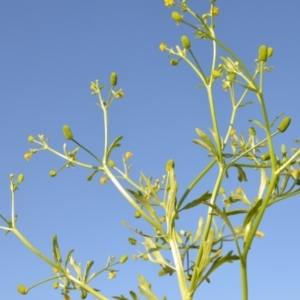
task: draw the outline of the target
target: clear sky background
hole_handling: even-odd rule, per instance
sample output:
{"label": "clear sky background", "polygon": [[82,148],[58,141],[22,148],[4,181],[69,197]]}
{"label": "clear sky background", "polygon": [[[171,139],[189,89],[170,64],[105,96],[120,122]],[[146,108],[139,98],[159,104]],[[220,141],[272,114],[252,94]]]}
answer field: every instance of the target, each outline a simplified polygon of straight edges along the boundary
{"label": "clear sky background", "polygon": [[[25,173],[25,179],[16,195],[17,199],[18,229],[41,251],[52,258],[52,235],[57,234],[63,254],[74,248],[74,258],[84,266],[87,260],[95,260],[94,272],[104,266],[109,255],[120,256],[126,253],[131,256],[144,248],[131,246],[127,240],[130,235],[142,240],[119,222],[123,220],[148,233],[151,229],[141,221],[133,218],[134,211],[110,183],[104,186],[99,185],[99,176],[90,182],[85,181],[90,172],[79,168],[64,170],[55,179],[48,176],[49,171],[60,167],[64,161],[46,152],[38,153],[28,162],[22,157],[32,145],[27,142],[28,135],[43,134],[50,139],[50,144],[60,150],[65,140],[62,134],[62,125],[69,124],[77,140],[101,156],[103,149],[103,126],[101,110],[95,105],[97,99],[90,94],[89,84],[96,79],[108,87],[110,74],[113,70],[119,74],[118,86],[126,92],[124,98],[115,102],[110,112],[111,138],[124,134],[123,146],[114,152],[113,159],[120,164],[122,154],[128,151],[134,152],[132,178],[137,179],[141,171],[156,179],[164,174],[166,161],[171,158],[175,160],[180,194],[207,162],[207,152],[191,142],[196,136],[194,129],[198,127],[205,131],[212,127],[204,90],[194,88],[200,83],[195,74],[183,63],[173,68],[169,63],[168,55],[159,51],[158,47],[161,41],[172,47],[179,43],[182,33],[189,36],[199,60],[206,66],[210,59],[209,41],[194,40],[192,30],[183,25],[177,26],[170,16],[173,9],[164,8],[164,1],[106,1],[102,0],[76,1],[11,1],[3,0],[0,4],[0,134],[1,138],[0,199],[0,214],[10,217],[9,174]],[[285,143],[289,149],[297,145],[291,141],[299,137],[299,30],[299,2],[294,0],[279,1],[263,0],[243,1],[217,1],[221,14],[216,20],[218,37],[239,55],[253,71],[258,47],[262,44],[274,47],[274,55],[268,64],[276,66],[274,70],[265,76],[265,94],[270,120],[283,111],[293,119],[288,132],[275,138],[276,151],[280,156],[280,144]],[[250,299],[300,299],[299,284],[299,196],[270,207],[260,227],[266,234],[262,240],[255,239],[249,255],[249,277]],[[12,233],[5,237],[3,231],[0,238],[0,281],[1,299],[61,299],[60,291],[52,289],[51,282],[38,287],[25,296],[18,294],[16,288],[19,283],[29,286],[52,275],[52,269],[27,250]],[[108,297],[121,294],[128,296],[129,290],[137,291],[137,274],[144,275],[160,298],[165,294],[170,299],[180,299],[175,275],[159,278],[157,274],[160,268],[146,261],[129,259],[127,263],[117,268],[119,272],[116,279],[110,281],[105,273],[91,284]],[[226,299],[237,300],[241,298],[239,262],[224,266],[210,277],[211,283],[204,283],[194,298],[212,300]],[[230,108],[229,94],[222,90],[220,80],[216,84],[216,100],[221,132],[226,133]],[[237,121],[237,133],[248,133],[249,119],[263,120],[255,97],[249,93],[248,99],[256,103],[240,111]],[[241,185],[253,198],[257,182],[250,177],[247,183],[238,183],[234,169],[225,183],[228,194]],[[205,211],[200,208],[180,218],[179,229],[195,230],[200,215]],[[211,189],[217,174],[213,172],[211,176],[197,187],[189,201]],[[209,10],[209,1],[189,0],[190,6],[201,14]],[[78,292],[72,294],[72,300],[81,299]],[[257,129],[258,137],[263,138],[263,130]]]}

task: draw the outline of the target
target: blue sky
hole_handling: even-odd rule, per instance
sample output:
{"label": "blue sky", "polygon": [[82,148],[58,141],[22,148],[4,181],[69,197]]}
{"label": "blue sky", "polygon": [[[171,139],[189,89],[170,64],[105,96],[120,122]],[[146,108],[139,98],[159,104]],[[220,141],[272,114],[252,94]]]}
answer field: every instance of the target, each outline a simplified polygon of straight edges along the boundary
{"label": "blue sky", "polygon": [[[198,127],[205,131],[212,126],[204,90],[196,89],[199,81],[191,69],[181,63],[176,67],[170,66],[168,56],[157,48],[162,41],[171,46],[179,45],[181,35],[188,34],[199,59],[205,66],[210,59],[210,48],[207,41],[194,40],[192,30],[182,25],[176,26],[170,16],[172,9],[165,8],[163,1],[77,1],[2,1],[0,13],[1,38],[0,73],[0,134],[2,141],[0,151],[2,159],[0,174],[0,214],[9,217],[10,210],[9,174],[25,173],[25,180],[17,194],[18,229],[41,251],[51,257],[51,242],[53,234],[57,234],[63,254],[74,248],[76,261],[84,265],[87,260],[95,260],[95,271],[104,265],[109,255],[119,257],[126,252],[129,256],[144,248],[128,245],[127,238],[135,235],[119,222],[123,220],[146,232],[151,229],[141,221],[133,218],[134,211],[110,183],[104,186],[99,185],[99,177],[87,183],[88,171],[79,168],[64,170],[55,179],[48,176],[50,170],[59,168],[64,162],[47,152],[37,153],[28,163],[22,156],[32,145],[27,142],[28,135],[43,134],[50,138],[51,145],[61,150],[65,140],[62,134],[62,125],[68,124],[79,142],[101,155],[103,147],[103,123],[101,111],[95,104],[97,99],[90,94],[89,84],[96,79],[108,87],[110,74],[113,70],[119,74],[118,86],[125,91],[125,98],[115,101],[110,112],[110,137],[124,136],[122,147],[115,151],[113,159],[120,164],[122,153],[132,151],[132,177],[136,180],[141,172],[156,179],[164,174],[165,162],[171,158],[175,160],[180,194],[207,162],[207,153],[191,142],[196,136],[194,129]],[[286,134],[275,137],[276,152],[280,155],[280,144],[285,143],[289,149],[297,145],[291,141],[299,137],[299,108],[298,77],[300,47],[298,13],[300,4],[296,1],[246,1],[228,0],[225,4],[219,0],[220,16],[216,19],[218,37],[239,55],[252,71],[258,48],[262,43],[274,47],[274,55],[269,63],[276,68],[265,76],[265,97],[271,120],[283,111],[292,118],[292,124]],[[267,235],[261,240],[255,240],[249,255],[249,277],[250,299],[299,299],[298,218],[299,196],[269,208],[260,228]],[[51,276],[52,269],[31,253],[11,234],[1,235],[1,263],[0,286],[2,299],[18,299],[22,297],[16,290],[17,284],[22,283],[27,286]],[[122,294],[127,296],[129,290],[137,290],[137,274],[143,274],[151,283],[158,296],[168,295],[168,299],[180,299],[175,276],[157,277],[159,268],[148,262],[130,259],[120,270],[116,279],[109,280],[106,273],[92,284],[108,297]],[[225,266],[212,275],[210,284],[203,284],[195,299],[240,299],[239,264],[236,262]],[[220,119],[221,132],[225,133],[230,109],[229,95],[221,89],[221,80],[216,89],[217,112]],[[255,103],[242,111],[237,119],[237,131],[247,133],[250,119],[262,120],[258,105]],[[30,291],[26,299],[62,299],[49,283]],[[256,186],[255,180],[240,184],[236,179],[236,174],[232,170],[226,183],[229,192],[240,185],[251,193]],[[182,217],[179,229],[194,230],[203,209]],[[212,187],[215,173],[191,194],[191,201]],[[190,6],[201,14],[209,9],[209,1],[189,0]],[[72,300],[80,299],[79,294],[73,292]],[[263,132],[257,129],[259,138],[263,138]],[[256,100],[252,95],[248,100]]]}

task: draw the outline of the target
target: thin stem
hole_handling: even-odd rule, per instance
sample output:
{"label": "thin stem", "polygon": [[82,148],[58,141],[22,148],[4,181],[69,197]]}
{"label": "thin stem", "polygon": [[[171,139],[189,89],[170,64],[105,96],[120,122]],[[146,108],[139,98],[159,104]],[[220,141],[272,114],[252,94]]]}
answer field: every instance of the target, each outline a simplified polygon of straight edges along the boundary
{"label": "thin stem", "polygon": [[43,260],[48,264],[54,268],[61,270],[60,266],[56,264],[50,260],[39,251],[16,229],[18,228],[13,228],[12,231],[21,241],[21,242],[35,254]]}
{"label": "thin stem", "polygon": [[80,147],[87,152],[99,162],[100,162],[101,165],[102,163],[102,161],[95,155],[89,150],[74,139],[71,140],[78,145]]}

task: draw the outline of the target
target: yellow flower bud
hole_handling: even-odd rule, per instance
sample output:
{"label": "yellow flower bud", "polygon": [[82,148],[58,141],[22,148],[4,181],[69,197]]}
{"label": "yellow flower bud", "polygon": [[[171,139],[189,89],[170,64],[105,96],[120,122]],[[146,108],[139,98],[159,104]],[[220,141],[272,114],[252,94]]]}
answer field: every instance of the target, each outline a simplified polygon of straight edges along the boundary
{"label": "yellow flower bud", "polygon": [[57,289],[59,287],[59,283],[56,281],[52,283],[54,284],[51,286],[55,289]]}
{"label": "yellow flower bud", "polygon": [[163,43],[161,43],[159,47],[160,51],[165,51],[167,47],[167,45]]}
{"label": "yellow flower bud", "polygon": [[55,177],[57,173],[55,172],[57,171],[51,170],[49,173],[50,177]]}
{"label": "yellow flower bud", "polygon": [[110,83],[112,87],[113,85],[113,87],[117,85],[117,75],[114,71],[112,74],[111,72]]}
{"label": "yellow flower bud", "polygon": [[261,45],[259,49],[259,53],[258,57],[259,61],[261,61],[266,62],[268,57],[268,53],[267,48],[265,45]]}
{"label": "yellow flower bud", "polygon": [[181,37],[181,41],[184,48],[186,49],[190,49],[191,46],[190,41],[188,37],[184,35],[184,36]]}
{"label": "yellow flower bud", "polygon": [[29,142],[33,142],[34,140],[34,138],[31,134],[29,137],[28,135],[28,140]]}
{"label": "yellow flower bud", "polygon": [[178,65],[178,60],[174,59],[173,58],[170,62],[171,65],[174,66]]}
{"label": "yellow flower bud", "polygon": [[110,279],[111,279],[115,278],[117,273],[115,272],[117,271],[110,271],[108,277]]}
{"label": "yellow flower bud", "polygon": [[142,255],[142,259],[144,260],[148,260],[149,259],[147,253],[146,253]]}
{"label": "yellow flower bud", "polygon": [[130,152],[126,152],[125,155],[125,159],[127,159],[127,160],[131,158],[133,155],[134,154]]}
{"label": "yellow flower bud", "polygon": [[70,140],[73,139],[73,135],[69,126],[68,125],[64,125],[63,128],[63,133],[66,139]]}
{"label": "yellow flower bud", "polygon": [[110,168],[114,168],[115,166],[115,164],[113,160],[109,160],[108,163],[107,163]]}
{"label": "yellow flower bud", "polygon": [[181,15],[176,11],[172,12],[171,16],[173,20],[174,20],[179,23],[183,20],[183,16]]}
{"label": "yellow flower bud", "polygon": [[286,131],[286,130],[289,126],[291,122],[291,118],[289,117],[285,117],[281,122],[278,127],[278,131],[282,133],[282,132]]}
{"label": "yellow flower bud", "polygon": [[138,219],[138,218],[142,217],[141,216],[140,212],[136,211],[134,215],[134,217]]}
{"label": "yellow flower bud", "polygon": [[212,75],[215,79],[220,77],[221,75],[222,77],[222,73],[221,72],[217,70],[213,70],[212,73]]}
{"label": "yellow flower bud", "polygon": [[19,293],[24,295],[28,293],[28,289],[23,285],[21,284],[17,286],[17,289]]}
{"label": "yellow flower bud", "polygon": [[108,182],[106,181],[108,180],[107,177],[102,177],[100,178],[100,182],[102,185]]}

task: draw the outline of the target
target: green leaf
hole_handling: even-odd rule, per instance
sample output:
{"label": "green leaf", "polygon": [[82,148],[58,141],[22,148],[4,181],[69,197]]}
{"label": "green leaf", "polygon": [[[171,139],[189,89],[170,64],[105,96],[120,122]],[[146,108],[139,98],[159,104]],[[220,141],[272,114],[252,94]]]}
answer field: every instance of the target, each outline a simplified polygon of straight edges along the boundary
{"label": "green leaf", "polygon": [[274,120],[269,124],[270,128],[273,127],[275,122],[283,115],[284,115],[284,112],[281,113],[277,116],[276,116]]}
{"label": "green leaf", "polygon": [[74,269],[77,274],[77,278],[81,280],[82,280],[82,273],[80,265],[81,264],[77,264],[75,260],[74,260],[72,256],[70,258],[70,264]]}
{"label": "green leaf", "polygon": [[209,151],[211,151],[210,147],[205,143],[204,142],[200,140],[195,139],[191,141],[193,141],[193,142],[201,146]]}
{"label": "green leaf", "polygon": [[130,300],[122,295],[120,296],[112,296],[113,299],[122,300]]}
{"label": "green leaf", "polygon": [[249,122],[250,122],[265,130],[265,128],[260,122],[256,120],[251,120],[250,118]]}
{"label": "green leaf", "polygon": [[53,255],[55,262],[60,264],[62,261],[61,255],[57,239],[57,235],[54,235],[53,238],[53,242],[52,240],[53,246]]}
{"label": "green leaf", "polygon": [[255,103],[253,101],[249,101],[247,102],[246,102],[242,104],[242,103],[238,105],[238,108],[247,106],[248,105]]}
{"label": "green leaf", "polygon": [[254,216],[255,216],[259,209],[262,204],[262,199],[261,199],[254,205],[256,206],[254,206],[250,209],[249,210],[244,220],[243,227],[244,228],[248,225]]}
{"label": "green leaf", "polygon": [[198,224],[198,226],[194,239],[193,243],[195,244],[200,238],[201,236],[204,224],[204,221],[202,217],[200,217]]}
{"label": "green leaf", "polygon": [[210,199],[212,195],[212,194],[207,191],[207,192],[203,194],[203,195],[189,203],[179,210],[179,212],[186,209],[189,209],[198,205]]}
{"label": "green leaf", "polygon": [[242,167],[241,167],[238,165],[234,165],[234,168],[235,166],[238,170],[238,179],[240,182],[245,181],[247,181],[246,173],[243,171]]}
{"label": "green leaf", "polygon": [[207,135],[202,131],[198,128],[196,128],[196,132],[202,140],[209,148],[211,152],[212,152],[215,157],[219,158],[218,152],[217,151],[213,143]]}
{"label": "green leaf", "polygon": [[232,252],[234,251],[229,251],[225,256],[219,257],[214,261],[209,269],[206,273],[202,280],[202,281],[208,277],[210,275],[219,267],[226,262],[231,263],[235,260],[239,260],[240,259],[239,256],[235,255],[232,255]]}
{"label": "green leaf", "polygon": [[246,213],[249,211],[246,209],[238,209],[234,210],[225,212],[226,215],[229,216],[239,214]]}
{"label": "green leaf", "polygon": [[97,170],[94,171],[88,176],[87,181],[91,181],[96,173],[99,171]]}
{"label": "green leaf", "polygon": [[151,288],[151,284],[147,282],[143,276],[139,275],[138,274],[138,279],[140,282],[139,286],[139,290],[142,295],[149,300],[158,300],[158,299],[152,291]]}
{"label": "green leaf", "polygon": [[116,138],[112,143],[108,149],[106,159],[107,161],[113,149],[121,146],[121,144],[119,142],[122,140],[123,136],[120,136]]}
{"label": "green leaf", "polygon": [[139,190],[138,193],[132,190],[128,189],[126,190],[133,195],[144,207],[149,213],[153,219],[154,220],[158,223],[160,223],[159,219],[156,213],[156,212],[148,201],[146,200],[145,199],[143,195]]}
{"label": "green leaf", "polygon": [[66,257],[65,266],[66,268],[68,263],[69,263],[71,256],[71,255],[74,251],[74,249],[73,249],[69,251]]}
{"label": "green leaf", "polygon": [[83,277],[83,281],[86,282],[89,275],[90,270],[94,263],[94,261],[87,261]]}
{"label": "green leaf", "polygon": [[138,296],[132,291],[129,292],[131,296],[133,299],[134,300],[139,300]]}

